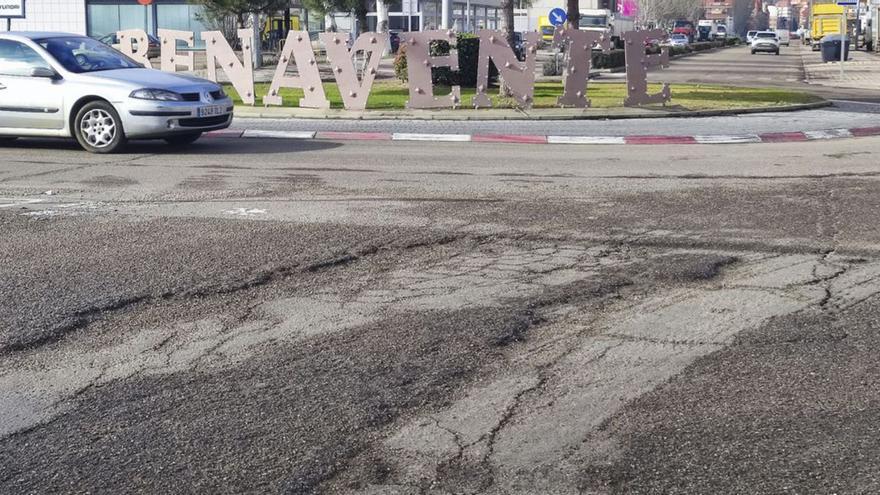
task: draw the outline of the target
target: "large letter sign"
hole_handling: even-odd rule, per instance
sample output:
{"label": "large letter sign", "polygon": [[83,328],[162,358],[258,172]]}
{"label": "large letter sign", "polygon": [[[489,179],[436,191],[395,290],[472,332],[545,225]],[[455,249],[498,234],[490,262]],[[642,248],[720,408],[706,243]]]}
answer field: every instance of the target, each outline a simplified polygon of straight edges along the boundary
{"label": "large letter sign", "polygon": [[[458,54],[454,47],[456,40],[454,32],[443,30],[431,30],[429,31],[407,33],[405,37],[407,64],[407,73],[410,98],[406,104],[407,108],[421,109],[457,107],[461,101],[460,86],[452,86],[450,94],[442,97],[435,97],[433,93],[432,67],[448,67],[453,71],[459,71]],[[435,40],[440,41],[447,41],[450,45],[449,56],[431,56],[429,51],[430,43]]]}
{"label": "large letter sign", "polygon": [[663,37],[667,34],[662,30],[657,29],[653,30],[624,32],[622,36],[625,46],[627,96],[624,101],[624,106],[637,106],[654,103],[666,103],[672,98],[668,83],[663,85],[661,92],[651,95],[647,93],[648,86],[647,81],[647,68],[654,66],[669,67],[669,54],[668,49],[662,49],[660,54],[646,55],[645,50],[645,42],[649,39],[658,39]]}
{"label": "large letter sign", "polygon": [[255,32],[251,29],[238,29],[238,35],[242,48],[242,61],[239,61],[233,50],[220,31],[203,32],[201,37],[206,43],[208,78],[217,83],[216,65],[218,61],[222,69],[229,78],[244,103],[251,105],[255,103],[252,54],[252,46]]}
{"label": "large letter sign", "polygon": [[147,68],[153,68],[148,56],[149,44],[148,35],[142,30],[132,29],[117,32],[117,37],[119,41],[119,51],[130,57]]}
{"label": "large letter sign", "polygon": [[[360,35],[349,51],[339,34],[333,33],[320,33],[319,37],[325,46],[328,60],[332,68],[335,79],[343,100],[344,108],[351,110],[362,110],[366,108],[367,100],[386,45],[390,43],[388,33],[380,34],[372,32],[367,32]],[[361,81],[358,80],[357,73],[353,63],[352,56],[362,51],[367,60],[366,66]]]}
{"label": "large letter sign", "polygon": [[176,72],[178,66],[183,66],[186,70],[190,71],[194,70],[194,54],[191,50],[185,54],[177,52],[177,41],[183,41],[191,49],[194,45],[194,36],[193,32],[163,29],[159,29],[158,34],[161,40],[161,70],[168,72]]}
{"label": "large letter sign", "polygon": [[475,108],[492,106],[491,100],[487,94],[490,58],[494,62],[499,71],[503,84],[510,92],[519,106],[525,108],[531,107],[533,99],[535,72],[536,50],[539,34],[535,32],[524,33],[526,59],[524,64],[520,64],[511,48],[508,44],[502,31],[486,30],[481,30],[477,32],[480,39],[479,50],[477,84],[476,93],[472,101]]}
{"label": "large letter sign", "polygon": [[[316,61],[308,33],[304,31],[290,31],[286,40],[268,93],[263,99],[265,105],[279,105],[283,103],[280,93],[281,88],[302,88],[305,96],[299,100],[299,106],[311,108],[330,108],[330,102],[326,98]],[[286,71],[291,62],[295,62],[299,76],[287,76]]]}
{"label": "large letter sign", "polygon": [[[405,107],[414,109],[455,108],[461,104],[460,86],[453,86],[449,95],[435,96],[433,92],[432,68],[448,67],[453,71],[460,70],[455,31],[433,30],[406,33],[402,42],[406,48],[409,97]],[[539,33],[531,32],[524,34],[525,62],[519,62],[502,31],[480,30],[476,90],[472,103],[475,108],[493,106],[488,92],[490,63],[494,62],[500,73],[503,92],[511,95],[520,108],[529,108],[533,105],[536,57]],[[389,34],[363,33],[349,49],[342,34],[321,33],[320,38],[326,49],[327,58],[346,109],[364,110],[378,70],[382,53],[389,42]],[[284,88],[301,88],[305,96],[299,100],[299,107],[329,108],[316,58],[307,31],[289,31],[269,91],[263,98],[264,105],[279,105],[283,103],[280,91]],[[592,31],[557,28],[552,43],[568,52],[562,96],[557,99],[557,106],[583,108],[590,106],[587,90],[592,50],[598,44],[605,52],[611,48],[608,35]],[[238,32],[241,48],[240,60],[220,31],[203,32],[201,37],[206,43],[208,78],[217,83],[217,64],[224,71],[245,104],[255,104],[253,56],[254,31],[242,28]],[[667,102],[671,99],[670,85],[664,84],[660,93],[648,94],[647,68],[657,66],[669,66],[669,52],[665,48],[657,55],[646,55],[644,47],[646,40],[664,37],[663,30],[624,31],[627,91],[624,105],[628,107]],[[192,32],[160,29],[162,71],[175,72],[181,66],[190,71],[194,69],[193,52],[181,53],[177,51],[177,42],[182,41],[191,48],[194,44]],[[149,39],[143,30],[118,31],[120,50],[150,67],[148,56]],[[443,56],[431,56],[430,45],[434,40],[450,43],[450,54]],[[287,70],[295,62],[298,76],[287,75]],[[363,67],[353,61],[359,54],[363,54]]]}
{"label": "large letter sign", "polygon": [[610,50],[610,43],[602,32],[573,29],[566,29],[558,28],[554,31],[553,46],[562,48],[568,55],[563,84],[563,93],[557,100],[557,105],[563,107],[585,108],[590,106],[590,102],[586,97],[587,86],[591,64],[592,49],[597,43],[601,43],[604,50]]}

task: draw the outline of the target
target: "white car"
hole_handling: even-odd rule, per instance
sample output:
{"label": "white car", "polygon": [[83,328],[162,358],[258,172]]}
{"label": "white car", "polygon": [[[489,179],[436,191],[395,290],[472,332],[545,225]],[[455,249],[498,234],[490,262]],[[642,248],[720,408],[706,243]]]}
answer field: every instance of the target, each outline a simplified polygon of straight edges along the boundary
{"label": "white car", "polygon": [[755,36],[758,32],[757,30],[752,30],[747,32],[746,39],[747,43],[750,44],[753,40]]}
{"label": "white car", "polygon": [[687,35],[681,34],[673,34],[661,45],[666,46],[670,46],[674,47],[677,46],[681,47],[685,47],[689,46],[689,39]]}
{"label": "white car", "polygon": [[773,53],[778,56],[780,52],[780,42],[775,31],[761,31],[756,34],[751,43],[751,53],[755,54],[758,52],[766,52]]}
{"label": "white car", "polygon": [[205,132],[229,127],[233,117],[233,102],[217,83],[181,74],[173,74],[145,68],[119,52],[96,40],[82,36],[60,33],[12,33],[0,33],[0,143],[22,137],[74,137],[85,150],[96,153],[110,153],[121,149],[129,139],[163,139],[173,145],[185,145],[195,141]]}

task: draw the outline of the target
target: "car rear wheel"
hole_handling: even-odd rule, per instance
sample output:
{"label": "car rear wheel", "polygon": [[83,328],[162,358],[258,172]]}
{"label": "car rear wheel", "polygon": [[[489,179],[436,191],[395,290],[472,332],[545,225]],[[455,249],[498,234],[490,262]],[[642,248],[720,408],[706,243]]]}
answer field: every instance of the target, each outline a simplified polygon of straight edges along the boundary
{"label": "car rear wheel", "polygon": [[87,104],[80,109],[75,118],[73,133],[80,145],[87,151],[94,153],[113,153],[124,147],[127,142],[119,115],[111,104],[103,101],[95,101]]}
{"label": "car rear wheel", "polygon": [[189,133],[170,136],[163,139],[170,145],[175,146],[181,146],[188,145],[193,143],[201,137],[202,133],[200,132],[196,132],[194,133]]}

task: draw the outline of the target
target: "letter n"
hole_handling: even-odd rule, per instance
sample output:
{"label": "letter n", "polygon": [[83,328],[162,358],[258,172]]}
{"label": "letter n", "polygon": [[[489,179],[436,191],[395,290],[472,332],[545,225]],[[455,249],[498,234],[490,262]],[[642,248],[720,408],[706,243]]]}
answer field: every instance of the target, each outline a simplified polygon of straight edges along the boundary
{"label": "letter n", "polygon": [[208,74],[208,79],[217,82],[216,66],[218,62],[245,104],[253,105],[255,103],[252,49],[254,34],[253,29],[238,29],[238,35],[242,48],[242,61],[239,60],[221,32],[217,31],[203,32],[201,36],[202,40],[206,42],[206,51]]}
{"label": "letter n", "polygon": [[512,49],[508,44],[502,31],[486,30],[481,30],[477,32],[480,39],[479,50],[477,84],[476,93],[472,100],[474,107],[491,107],[491,100],[486,92],[488,88],[490,60],[494,62],[499,71],[503,85],[513,96],[518,106],[525,108],[531,107],[533,101],[536,55],[539,33],[535,32],[524,33],[525,62],[521,64],[517,59]]}

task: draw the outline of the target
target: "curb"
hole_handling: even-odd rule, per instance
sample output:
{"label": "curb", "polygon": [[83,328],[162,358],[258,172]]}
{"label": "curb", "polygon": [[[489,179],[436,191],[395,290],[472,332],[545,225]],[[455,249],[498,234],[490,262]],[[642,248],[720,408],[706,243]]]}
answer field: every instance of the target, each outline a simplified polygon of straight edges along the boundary
{"label": "curb", "polygon": [[880,136],[880,126],[876,127],[754,134],[730,135],[696,135],[692,136],[658,135],[598,136],[550,136],[546,135],[468,134],[428,134],[406,133],[298,131],[237,130],[225,130],[206,133],[205,137],[230,139],[280,139],[303,140],[370,141],[447,142],[460,143],[464,142],[520,144],[571,144],[594,145],[652,145],[741,144],[776,143],[818,141]]}
{"label": "curb", "polygon": [[338,114],[296,114],[277,110],[265,112],[256,107],[235,106],[234,113],[237,118],[286,120],[290,119],[313,120],[361,120],[394,121],[406,120],[427,121],[531,121],[553,120],[557,121],[574,120],[613,120],[667,118],[709,117],[767,113],[790,112],[816,109],[832,106],[833,102],[824,99],[813,103],[766,107],[758,107],[735,109],[677,111],[661,110],[636,110],[631,113],[596,113],[592,114],[574,113],[564,113],[566,109],[546,109],[546,114],[534,113],[530,110],[502,109],[510,111],[503,114],[483,113],[485,110],[455,110],[459,115],[446,113],[438,114],[426,109],[423,114],[388,114],[380,110],[354,111],[347,113],[343,110],[337,110]]}

